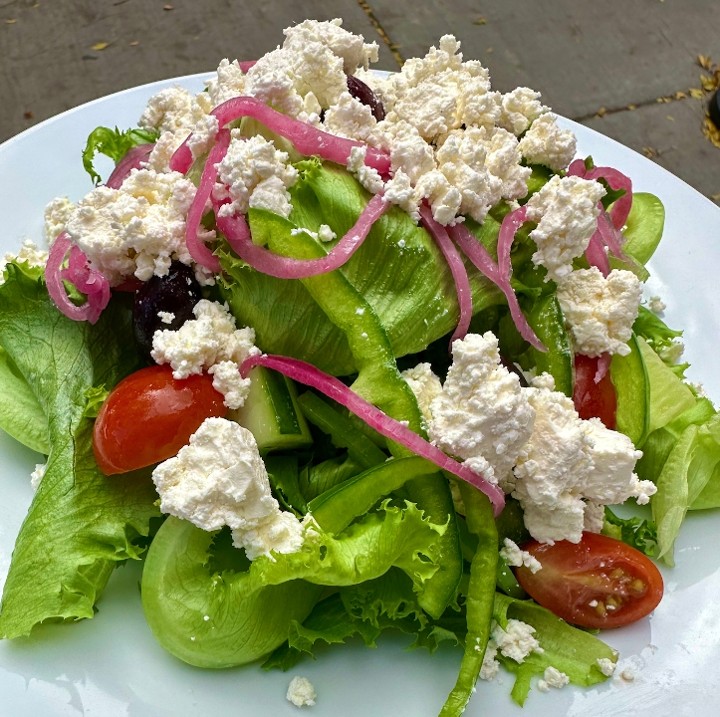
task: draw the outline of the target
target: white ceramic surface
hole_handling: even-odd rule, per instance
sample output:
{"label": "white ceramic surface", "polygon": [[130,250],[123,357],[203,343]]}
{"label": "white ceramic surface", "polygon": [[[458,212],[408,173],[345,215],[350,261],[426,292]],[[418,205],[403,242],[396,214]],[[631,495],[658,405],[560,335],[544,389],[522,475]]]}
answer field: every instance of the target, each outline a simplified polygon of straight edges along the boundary
{"label": "white ceramic surface", "polygon": [[[406,639],[384,638],[376,651],[353,645],[325,651],[319,660],[305,662],[289,673],[265,673],[257,666],[214,673],[188,667],[163,652],[152,637],[144,621],[139,600],[139,566],[133,565],[116,570],[93,620],[71,625],[42,627],[29,639],[0,643],[0,716],[15,717],[97,715],[104,717],[183,717],[225,714],[262,717],[298,714],[284,696],[291,676],[305,674],[316,686],[319,702],[307,713],[317,717],[433,716],[438,711],[455,678],[460,653],[447,648],[432,656],[422,651],[406,651]],[[709,717],[718,713],[714,698],[720,691],[720,556],[716,543],[720,528],[720,512],[690,515],[676,549],[677,568],[665,571],[666,597],[651,618],[605,636],[621,653],[620,675],[589,691],[570,687],[544,694],[533,690],[522,712],[508,697],[513,678],[506,674],[494,683],[480,683],[466,715],[525,715],[535,717],[678,716]],[[632,176],[636,190],[655,192],[667,207],[666,237],[651,264],[653,278],[647,295],[658,294],[668,303],[665,318],[672,327],[684,327],[691,380],[703,383],[710,398],[720,400],[716,350],[720,349],[720,296],[717,289],[720,260],[720,210],[697,192],[644,157],[582,126],[567,122],[577,132],[580,155],[592,154],[596,164],[615,166]],[[82,106],[43,123],[0,145],[0,251],[16,250],[25,237],[42,243],[42,210],[49,200],[62,194],[76,200],[92,187],[79,158],[88,133],[97,125],[134,126],[149,95],[174,82],[196,90],[202,87],[202,75],[135,88]],[[0,588],[5,581],[14,540],[32,496],[29,477],[34,465],[43,458],[17,445],[4,434],[0,436],[2,499],[0,503]]]}

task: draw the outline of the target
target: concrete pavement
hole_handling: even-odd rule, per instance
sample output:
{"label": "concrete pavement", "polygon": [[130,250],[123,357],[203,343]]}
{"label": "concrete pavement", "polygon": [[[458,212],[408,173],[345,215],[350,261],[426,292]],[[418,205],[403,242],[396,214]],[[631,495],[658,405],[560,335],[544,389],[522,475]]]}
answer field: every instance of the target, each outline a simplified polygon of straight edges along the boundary
{"label": "concrete pavement", "polygon": [[344,17],[346,27],[381,43],[380,69],[395,70],[404,58],[422,54],[445,33],[453,33],[462,41],[465,57],[479,59],[490,69],[494,87],[503,91],[524,84],[542,92],[545,102],[556,111],[611,136],[657,162],[720,204],[720,150],[703,131],[706,102],[720,78],[720,14],[717,0],[633,0],[623,3],[599,3],[592,0],[435,0],[336,0],[331,4],[322,0],[245,2],[226,0],[156,2],[125,0],[0,0],[0,141],[70,107],[119,90],[159,79],[214,69],[223,57],[247,59],[259,56],[282,42],[281,29],[307,17],[322,19]]}

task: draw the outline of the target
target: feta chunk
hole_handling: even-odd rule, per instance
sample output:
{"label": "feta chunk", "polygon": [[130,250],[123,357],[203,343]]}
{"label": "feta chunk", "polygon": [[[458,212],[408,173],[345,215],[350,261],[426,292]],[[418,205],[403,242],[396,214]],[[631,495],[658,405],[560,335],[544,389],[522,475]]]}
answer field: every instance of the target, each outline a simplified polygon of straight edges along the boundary
{"label": "feta chunk", "polygon": [[451,35],[445,35],[440,40],[438,48],[432,47],[424,58],[409,59],[404,63],[400,73],[391,76],[383,86],[382,97],[386,112],[386,120],[391,123],[403,120],[414,126],[425,140],[432,142],[452,130],[463,126],[494,127],[500,115],[500,93],[490,91],[489,73],[478,61],[463,62],[459,49],[460,43]]}
{"label": "feta chunk", "polygon": [[440,380],[437,375],[433,372],[430,363],[422,363],[410,369],[403,371],[401,375],[409,385],[417,400],[422,416],[427,425],[431,420],[431,405],[434,399],[441,395],[442,391],[442,385]]}
{"label": "feta chunk", "polygon": [[21,246],[20,250],[16,252],[7,252],[0,260],[0,284],[4,283],[4,272],[7,264],[12,262],[25,263],[28,267],[35,268],[43,268],[47,265],[48,251],[44,249],[38,248],[32,240],[26,239]]}
{"label": "feta chunk", "polygon": [[509,619],[505,629],[495,622],[491,632],[492,639],[501,654],[521,664],[532,652],[541,653],[544,652],[535,636],[535,628],[528,624],[516,619]]}
{"label": "feta chunk", "polygon": [[239,367],[244,359],[259,352],[254,345],[255,336],[253,328],[236,328],[235,320],[226,306],[202,298],[193,309],[194,319],[187,320],[178,330],[160,329],[154,333],[151,355],[157,364],[170,364],[175,378],[180,379],[206,371],[213,376],[213,386],[224,395],[224,404],[233,409],[240,408],[244,403],[250,387],[250,379],[241,377]]}
{"label": "feta chunk", "polygon": [[298,707],[315,705],[317,697],[315,689],[313,685],[307,678],[300,676],[294,676],[289,684],[286,697],[292,704]]}
{"label": "feta chunk", "polygon": [[75,205],[66,197],[57,197],[50,201],[46,206],[44,212],[44,231],[48,244],[52,244],[58,235],[65,230],[66,225]]}
{"label": "feta chunk", "polygon": [[536,119],[549,110],[540,100],[540,93],[527,87],[518,87],[507,93],[503,94],[500,101],[501,109],[498,125],[518,136],[524,133]]}
{"label": "feta chunk", "polygon": [[217,120],[208,114],[212,108],[209,96],[205,92],[195,95],[182,87],[177,86],[164,89],[151,97],[138,122],[139,126],[145,129],[154,129],[160,131],[160,136],[147,161],[148,167],[160,172],[169,171],[168,165],[171,156],[184,140],[192,133],[189,146],[194,157],[198,157],[208,149],[218,130]]}
{"label": "feta chunk", "polygon": [[559,281],[572,271],[572,261],[583,254],[595,229],[599,212],[598,203],[606,191],[600,183],[572,176],[560,177],[555,174],[527,203],[527,219],[538,224],[530,233],[530,237],[538,247],[532,258],[534,264],[544,266],[547,270],[547,279]]}
{"label": "feta chunk", "polygon": [[518,377],[501,365],[497,338],[488,331],[485,335],[469,334],[462,340],[453,342],[453,360],[441,393],[430,404],[431,419],[428,428],[429,436],[436,445],[448,453],[465,460],[472,469],[483,474],[487,480],[496,483],[504,480],[524,450],[524,446],[532,434],[535,412],[521,388]]}
{"label": "feta chunk", "polygon": [[656,489],[650,481],[641,481],[633,471],[636,462],[642,455],[624,434],[607,429],[598,419],[583,420],[579,417],[571,399],[553,389],[552,382],[543,375],[532,387],[525,389],[529,402],[536,411],[532,435],[514,469],[515,483],[513,494],[520,502],[524,512],[524,523],[534,539],[544,543],[552,543],[558,540],[580,541],[583,530],[600,528],[603,524],[599,518],[601,505],[620,503],[632,497],[645,504]]}
{"label": "feta chunk", "polygon": [[542,567],[541,563],[531,554],[528,551],[522,550],[512,539],[505,537],[503,546],[500,550],[500,555],[506,562],[509,566],[516,567],[525,566],[534,574],[538,572]]}
{"label": "feta chunk", "polygon": [[206,419],[176,456],[161,463],[153,470],[152,479],[159,494],[161,511],[189,521],[203,530],[214,531],[226,526],[231,528],[235,547],[244,548],[249,560],[272,552],[287,553],[298,551],[303,541],[303,525],[292,513],[283,512],[271,492],[268,476],[252,433],[233,421],[215,417]]}
{"label": "feta chunk", "polygon": [[642,294],[642,285],[638,278],[630,271],[614,269],[605,278],[597,267],[572,271],[558,283],[557,297],[571,333],[576,352],[595,358],[605,352],[626,355],[630,353],[628,342],[632,334],[632,326],[637,316]]}
{"label": "feta chunk", "polygon": [[290,164],[288,154],[277,149],[274,143],[258,135],[247,138],[243,137],[239,130],[233,129],[231,133],[231,141],[225,156],[218,165],[218,177],[221,184],[216,184],[215,194],[219,198],[228,197],[232,200],[219,209],[220,215],[246,214],[250,207],[263,208],[287,218],[292,208],[288,188],[293,185],[298,176],[297,170]]}
{"label": "feta chunk", "polygon": [[88,258],[92,267],[101,272],[114,287],[133,274],[143,282],[154,275],[162,276],[166,274],[173,258],[187,264],[192,262],[185,244],[186,216],[196,190],[194,184],[178,172],[159,173],[151,169],[134,169],[118,190],[99,185],[77,203],[67,219],[66,231]]}
{"label": "feta chunk", "polygon": [[535,119],[530,127],[519,143],[520,152],[530,163],[543,165],[554,171],[564,170],[574,158],[576,151],[576,139],[572,131],[560,128],[554,115],[547,113]]}
{"label": "feta chunk", "polygon": [[569,684],[569,679],[568,675],[560,671],[553,666],[549,666],[545,670],[542,678],[537,683],[538,690],[542,692],[546,692],[553,688],[559,689]]}

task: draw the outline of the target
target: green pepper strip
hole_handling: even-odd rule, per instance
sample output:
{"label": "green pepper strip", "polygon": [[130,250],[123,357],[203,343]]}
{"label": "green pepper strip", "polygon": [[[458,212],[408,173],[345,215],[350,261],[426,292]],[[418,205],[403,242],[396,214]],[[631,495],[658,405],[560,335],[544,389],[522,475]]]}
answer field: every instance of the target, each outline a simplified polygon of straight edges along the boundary
{"label": "green pepper strip", "polygon": [[498,555],[498,535],[490,502],[481,492],[462,482],[459,486],[466,511],[467,522],[470,532],[478,537],[478,546],[470,564],[470,578],[466,599],[467,632],[464,652],[457,680],[440,713],[440,717],[457,717],[463,713],[471,696],[482,666],[486,648],[490,635],[495,595],[495,585]]}
{"label": "green pepper strip", "polygon": [[298,402],[305,418],[322,431],[330,436],[334,445],[347,448],[349,456],[359,463],[364,468],[370,468],[387,460],[387,455],[368,438],[359,431],[349,417],[332,406],[315,394],[307,391],[298,397]]}
{"label": "green pepper strip", "polygon": [[308,503],[308,510],[320,527],[329,533],[337,534],[345,528],[357,517],[362,516],[383,498],[403,486],[409,481],[438,472],[434,465],[419,457],[408,457],[392,459],[359,474],[330,489]]}

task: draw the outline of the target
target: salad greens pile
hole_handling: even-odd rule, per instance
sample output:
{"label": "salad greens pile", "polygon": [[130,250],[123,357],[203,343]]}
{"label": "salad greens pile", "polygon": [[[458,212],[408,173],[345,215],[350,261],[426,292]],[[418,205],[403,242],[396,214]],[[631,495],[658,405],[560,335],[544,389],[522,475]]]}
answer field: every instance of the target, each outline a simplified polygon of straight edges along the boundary
{"label": "salad greens pile", "polygon": [[[117,292],[96,325],[74,322],[59,313],[48,296],[42,270],[17,261],[7,264],[0,290],[0,427],[25,445],[48,456],[45,472],[17,540],[0,608],[0,637],[28,636],[39,623],[91,618],[113,568],[127,560],[144,560],[142,599],[148,623],[164,648],[190,664],[216,669],[263,659],[265,667],[289,668],[324,644],[342,643],[355,636],[372,646],[385,630],[398,630],[431,651],[447,640],[463,648],[458,678],[440,714],[461,714],[478,679],[493,619],[502,628],[515,618],[532,626],[543,649],[519,663],[499,654],[498,659],[517,676],[511,697],[522,705],[535,678],[554,665],[579,686],[606,680],[597,660],[617,660],[615,652],[594,635],[567,624],[525,597],[497,553],[505,536],[521,543],[526,535],[513,500],[496,522],[486,496],[460,483],[464,514],[456,512],[447,477],[430,463],[387,441],[345,411],[315,393],[292,385],[293,408],[310,427],[311,440],[296,448],[270,451],[264,456],[275,495],[287,510],[314,517],[315,525],[299,552],[249,559],[232,544],[227,530],[210,533],[159,511],[149,469],[107,479],[96,466],[92,450],[92,422],[106,393],[144,362],[133,340],[131,298]],[[279,280],[253,270],[222,243],[217,251],[223,271],[217,286],[204,288],[209,297],[227,302],[239,325],[253,326],[263,351],[297,357],[346,380],[355,392],[422,435],[424,430],[417,402],[400,370],[425,360],[442,376],[449,363],[447,343],[457,320],[457,299],[449,269],[431,235],[395,206],[376,223],[365,243],[345,266],[331,273],[300,280]],[[686,382],[675,348],[678,334],[644,308],[635,323],[630,355],[613,357],[611,373],[618,397],[617,426],[644,452],[637,473],[658,485],[648,514],[626,519],[608,511],[605,531],[672,565],[673,545],[687,511],[720,507],[720,417],[711,403]],[[541,354],[522,339],[509,318],[502,292],[469,266],[474,310],[471,331],[496,333],[504,357],[524,368],[551,372],[559,390],[572,395],[573,355],[553,286],[530,260],[533,246],[526,230],[518,233],[513,251],[513,285],[530,324],[549,351]],[[315,159],[298,160],[299,179],[290,190],[294,209],[288,219],[257,208],[247,214],[254,240],[279,254],[300,258],[322,257],[324,249],[308,232],[329,224],[339,236],[352,226],[370,197],[346,169]],[[657,197],[637,192],[627,224],[624,267],[646,277],[645,267],[662,235],[663,209]],[[501,202],[482,225],[466,223],[493,256],[500,224],[510,207]],[[537,192],[550,174],[537,166],[530,189]],[[117,147],[116,141],[102,132],[93,147]],[[147,138],[123,132],[123,150]]]}

